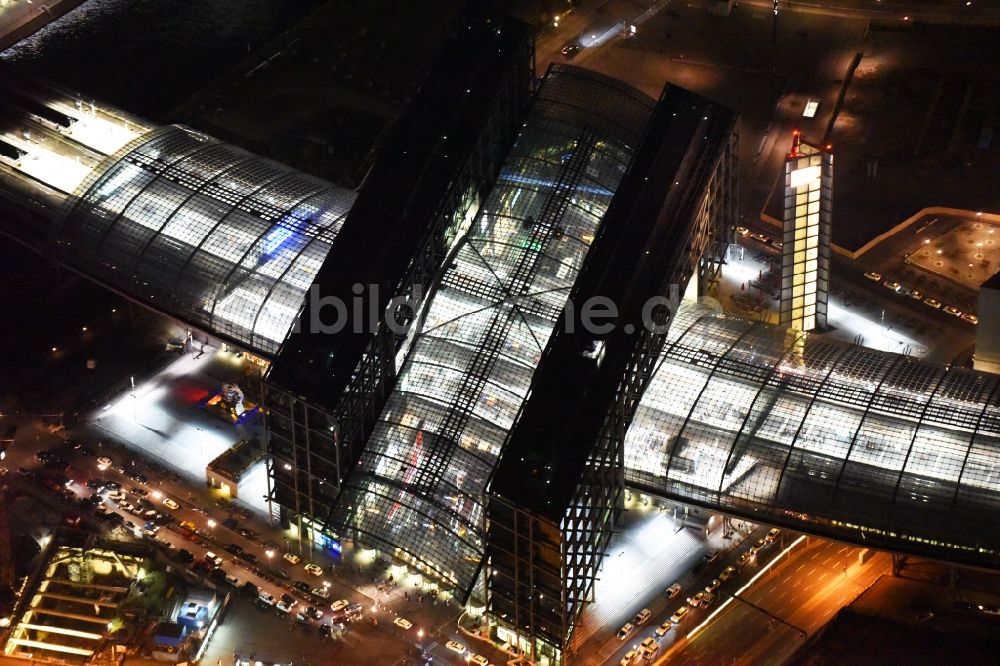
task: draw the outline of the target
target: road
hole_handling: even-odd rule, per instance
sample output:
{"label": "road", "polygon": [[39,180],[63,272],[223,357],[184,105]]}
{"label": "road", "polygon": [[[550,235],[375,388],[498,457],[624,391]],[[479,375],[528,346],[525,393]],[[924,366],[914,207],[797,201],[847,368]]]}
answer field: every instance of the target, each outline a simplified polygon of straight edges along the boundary
{"label": "road", "polygon": [[890,557],[887,553],[873,553],[863,564],[859,560],[861,549],[826,540],[811,538],[802,541],[749,588],[735,598],[701,631],[684,641],[656,664],[674,663],[696,665],[737,664],[781,664],[802,645],[805,639],[823,627],[842,607],[846,606],[881,575],[889,571]]}
{"label": "road", "polygon": [[[473,645],[457,631],[458,609],[430,595],[396,581],[389,583],[387,569],[378,561],[354,564],[360,560],[346,555],[339,559],[315,550],[312,559],[323,568],[323,576],[312,576],[305,571],[306,557],[296,565],[282,559],[284,550],[299,552],[294,540],[260,520],[237,514],[229,501],[213,499],[205,488],[194,489],[163,469],[138,460],[139,454],[85,440],[94,453],[88,457],[63,444],[63,432],[55,436],[23,422],[16,441],[3,464],[11,471],[4,481],[56,506],[63,506],[65,515],[75,513],[92,520],[79,506],[52,493],[16,470],[44,472],[34,454],[41,449],[55,450],[71,464],[65,474],[73,480],[68,487],[77,501],[94,493],[85,483],[89,478],[118,482],[124,489],[141,488],[158,511],[171,514],[174,522],[160,528],[155,537],[170,544],[173,552],[185,548],[199,561],[211,550],[223,559],[222,569],[242,584],[250,582],[276,598],[288,593],[299,601],[288,617],[264,614],[257,622],[295,624],[294,614],[311,605],[325,612],[321,621],[329,621],[331,602],[340,598],[363,604],[365,619],[347,626],[345,636],[356,648],[340,662],[347,664],[371,664],[370,655],[379,653],[397,662],[417,644],[441,663],[465,664],[464,658],[442,647],[447,640],[460,640],[474,650],[496,656],[481,644]],[[329,598],[308,597],[291,585],[298,580],[318,589],[329,583]],[[106,498],[102,505],[141,529],[143,521]],[[255,564],[223,550],[226,544],[235,544],[259,560]],[[140,471],[149,481],[140,484],[115,467],[125,465],[129,473]],[[406,617],[414,626],[404,631],[391,622],[397,617]],[[101,469],[97,463],[98,455],[112,458],[113,468]],[[196,535],[178,525],[183,521],[192,521],[200,530]],[[233,530],[246,527],[256,533],[247,538]],[[167,497],[180,506],[172,511],[162,504]],[[140,495],[129,491],[126,501],[136,505]],[[222,525],[228,518],[238,521],[231,531]],[[224,664],[232,663],[231,654],[219,656]],[[131,539],[130,535],[120,533],[116,538]],[[318,623],[309,621],[313,631]]]}

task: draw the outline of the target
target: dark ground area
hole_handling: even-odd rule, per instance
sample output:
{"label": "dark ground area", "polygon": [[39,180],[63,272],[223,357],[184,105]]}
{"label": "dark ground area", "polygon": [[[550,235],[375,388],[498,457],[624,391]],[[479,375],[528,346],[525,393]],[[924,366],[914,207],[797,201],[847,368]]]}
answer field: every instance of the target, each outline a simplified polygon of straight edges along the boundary
{"label": "dark ground area", "polygon": [[[138,378],[161,363],[170,324],[165,319],[135,306],[130,307],[123,298],[50,263],[43,258],[0,236],[0,332],[0,411],[19,411],[36,414],[49,414],[71,409],[82,401],[95,397],[130,373]],[[94,361],[93,369],[87,367],[88,361]]]}
{"label": "dark ground area", "polygon": [[[902,572],[907,578],[884,576],[848,608],[843,609],[823,630],[788,662],[792,666],[829,666],[847,664],[858,666],[897,664],[917,665],[930,664],[996,664],[1000,648],[1000,618],[960,608],[955,602],[995,603],[995,598],[968,589],[996,591],[996,575],[989,580],[956,580],[957,587],[948,587],[947,568],[936,564],[917,561],[912,572],[909,567]],[[945,573],[945,581],[933,575]]]}
{"label": "dark ground area", "polygon": [[[834,206],[835,220],[849,220],[850,224],[834,224],[834,242],[853,250],[929,205],[988,211],[1000,209],[1000,191],[996,188],[1000,171],[1000,99],[996,92],[1000,83],[1000,28],[916,25],[909,28],[872,27],[862,60],[848,89],[832,135],[836,162]],[[870,178],[869,165],[877,162],[877,172]]]}

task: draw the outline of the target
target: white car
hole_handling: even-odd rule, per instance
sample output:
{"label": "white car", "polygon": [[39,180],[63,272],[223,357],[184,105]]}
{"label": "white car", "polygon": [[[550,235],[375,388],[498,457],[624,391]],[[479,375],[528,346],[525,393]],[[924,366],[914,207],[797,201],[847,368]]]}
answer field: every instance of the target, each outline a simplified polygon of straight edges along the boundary
{"label": "white car", "polygon": [[644,608],[636,615],[632,622],[634,624],[637,626],[644,624],[649,618],[651,616],[651,612],[648,608]]}
{"label": "white car", "polygon": [[488,658],[482,655],[476,654],[472,654],[470,658],[469,657],[469,662],[478,666],[489,666],[489,662]]}
{"label": "white car", "polygon": [[406,619],[401,617],[398,617],[394,619],[394,624],[402,629],[407,630],[412,628],[412,623]]}
{"label": "white car", "polygon": [[465,646],[457,641],[451,640],[446,643],[446,648],[460,654],[465,652]]}
{"label": "white car", "polygon": [[666,590],[666,594],[669,600],[677,596],[681,592],[682,588],[679,583],[674,583]]}
{"label": "white car", "polygon": [[100,468],[105,469],[109,468],[113,464],[111,459],[106,456],[102,456],[97,459],[97,463]]}
{"label": "white car", "polygon": [[675,624],[679,624],[684,618],[688,614],[689,610],[687,607],[682,606],[676,610],[674,614],[671,616],[670,621]]}
{"label": "white car", "polygon": [[317,565],[312,563],[309,563],[304,566],[305,571],[310,574],[314,576],[319,576],[323,575],[323,569]]}
{"label": "white car", "polygon": [[626,623],[619,631],[617,634],[618,640],[626,640],[632,633],[635,629],[635,625],[631,623]]}
{"label": "white car", "polygon": [[164,506],[172,510],[176,510],[180,508],[180,505],[174,500],[170,498],[164,498],[162,502]]}
{"label": "white car", "polygon": [[668,620],[663,622],[655,631],[656,636],[661,637],[665,635],[672,627],[672,623]]}
{"label": "white car", "polygon": [[629,666],[635,659],[639,654],[637,649],[631,649],[625,654],[619,662],[619,666]]}
{"label": "white car", "polygon": [[289,552],[283,554],[283,559],[294,565],[300,563],[300,558],[299,556]]}
{"label": "white car", "polygon": [[259,595],[259,600],[266,604],[271,606],[275,605],[275,601],[274,596],[270,594],[262,591]]}
{"label": "white car", "polygon": [[349,600],[345,599],[341,599],[336,601],[331,604],[331,610],[334,612],[340,611],[346,608],[350,604]]}
{"label": "white car", "polygon": [[649,659],[659,651],[659,645],[653,637],[649,637],[640,644],[640,649],[643,654],[644,658]]}
{"label": "white car", "polygon": [[325,587],[319,587],[311,589],[311,594],[324,599],[328,599],[330,595],[329,588]]}

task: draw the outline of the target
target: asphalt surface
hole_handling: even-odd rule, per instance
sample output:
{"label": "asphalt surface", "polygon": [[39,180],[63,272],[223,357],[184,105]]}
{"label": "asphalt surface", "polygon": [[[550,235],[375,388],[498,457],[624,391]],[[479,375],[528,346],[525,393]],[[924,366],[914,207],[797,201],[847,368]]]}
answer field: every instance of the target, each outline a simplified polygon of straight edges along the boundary
{"label": "asphalt surface", "polygon": [[[194,488],[166,470],[140,461],[132,468],[131,460],[141,455],[108,445],[98,447],[93,440],[83,440],[93,450],[94,458],[60,445],[67,433],[51,434],[23,422],[14,446],[10,448],[4,464],[9,471],[4,482],[44,498],[48,504],[62,507],[65,515],[78,514],[91,521],[91,517],[71,500],[66,500],[19,473],[18,469],[45,471],[34,455],[41,449],[55,450],[71,464],[64,474],[74,480],[67,488],[77,500],[94,493],[86,484],[87,478],[119,482],[125,491],[137,486],[147,491],[155,509],[172,515],[173,523],[159,528],[155,537],[171,545],[173,552],[186,548],[199,562],[209,550],[224,559],[220,569],[237,579],[239,587],[248,581],[277,599],[286,592],[298,601],[290,614],[256,608],[251,623],[268,629],[282,627],[317,636],[318,624],[329,623],[331,602],[342,599],[363,605],[364,617],[348,625],[331,646],[346,646],[338,664],[371,664],[370,655],[392,655],[392,663],[424,663],[416,657],[406,660],[418,646],[438,663],[466,664],[464,657],[444,648],[446,640],[462,640],[473,651],[496,655],[484,643],[474,642],[457,631],[458,608],[418,590],[389,582],[385,567],[378,562],[357,565],[348,548],[340,559],[315,550],[311,559],[324,569],[320,577],[305,572],[308,555],[295,565],[282,558],[287,549],[299,553],[298,542],[256,518],[237,514],[231,502],[214,499],[205,488]],[[329,598],[307,597],[291,585],[298,580],[320,589],[329,582]],[[113,503],[104,492],[103,506],[141,529],[143,521]],[[296,621],[296,613],[312,605],[325,612],[321,620]],[[256,564],[236,557],[223,547],[232,543],[258,558]],[[233,663],[233,648],[227,648],[217,655],[210,644],[211,662]],[[149,478],[147,483],[136,482],[114,467],[129,464],[128,472],[140,471]],[[234,528],[248,528],[257,533],[248,538],[222,525],[228,518],[238,521]],[[299,654],[297,646],[290,644],[277,647],[277,657],[290,658]],[[96,460],[101,456],[109,456],[114,464],[108,469],[100,469]],[[402,616],[413,624],[407,631],[392,622]],[[196,524],[198,534],[179,527],[184,520]],[[180,506],[173,511],[162,503],[168,497]],[[255,631],[242,637],[249,644],[257,644]],[[130,492],[125,500],[135,505],[139,496]],[[123,531],[116,538],[139,539]],[[195,565],[176,564],[189,569]]]}
{"label": "asphalt surface", "polygon": [[822,627],[843,607],[849,604],[889,569],[889,554],[873,552],[864,564],[859,562],[860,549],[835,542],[811,538],[802,542],[787,554],[747,590],[737,596],[701,631],[686,641],[659,663],[702,665],[731,664],[782,664],[812,635]]}

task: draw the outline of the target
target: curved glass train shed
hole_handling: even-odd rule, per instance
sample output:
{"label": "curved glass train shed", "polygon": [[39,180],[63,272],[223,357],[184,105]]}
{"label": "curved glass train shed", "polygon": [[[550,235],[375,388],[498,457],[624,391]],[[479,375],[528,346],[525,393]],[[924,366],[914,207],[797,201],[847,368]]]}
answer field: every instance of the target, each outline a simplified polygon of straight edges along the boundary
{"label": "curved glass train shed", "polygon": [[625,441],[626,484],[655,494],[769,522],[892,549],[996,567],[1000,562],[1000,453],[1000,376],[925,362],[911,357],[827,341],[770,325],[732,318],[702,306],[683,306],[672,325],[669,340]]}
{"label": "curved glass train shed", "polygon": [[185,127],[175,125],[158,128],[141,136],[104,161],[79,187],[54,233],[65,261],[88,276],[173,316],[266,356],[275,353],[296,319],[313,278],[325,258],[355,198],[354,193]]}
{"label": "curved glass train shed", "polygon": [[361,540],[414,564],[417,568],[465,591],[472,585],[482,559],[483,492],[514,419],[526,395],[534,371],[612,197],[629,164],[653,108],[653,100],[618,82],[583,69],[553,67],[545,78],[523,128],[487,200],[446,261],[447,268],[436,283],[397,381],[356,468],[344,483],[330,522],[332,528],[358,534]]}

